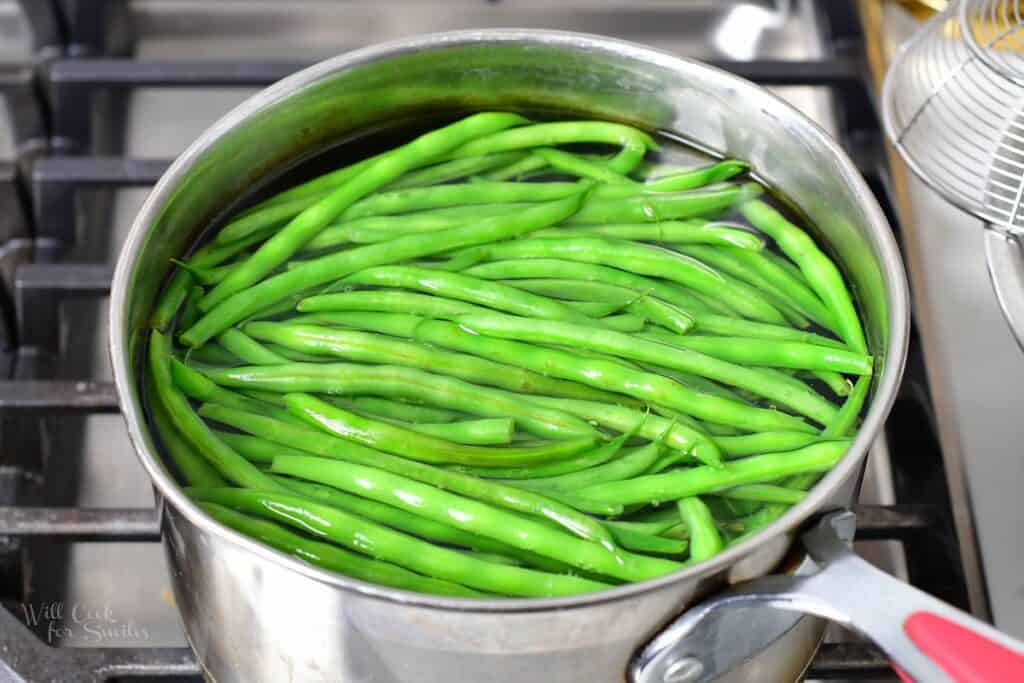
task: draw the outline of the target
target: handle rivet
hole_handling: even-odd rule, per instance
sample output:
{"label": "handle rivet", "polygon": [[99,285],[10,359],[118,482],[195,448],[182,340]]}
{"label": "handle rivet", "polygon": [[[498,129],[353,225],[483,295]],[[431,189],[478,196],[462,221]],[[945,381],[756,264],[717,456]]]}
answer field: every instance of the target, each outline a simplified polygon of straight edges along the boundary
{"label": "handle rivet", "polygon": [[694,657],[684,657],[672,662],[666,666],[663,678],[664,683],[688,683],[696,679],[702,674],[704,667],[701,661]]}

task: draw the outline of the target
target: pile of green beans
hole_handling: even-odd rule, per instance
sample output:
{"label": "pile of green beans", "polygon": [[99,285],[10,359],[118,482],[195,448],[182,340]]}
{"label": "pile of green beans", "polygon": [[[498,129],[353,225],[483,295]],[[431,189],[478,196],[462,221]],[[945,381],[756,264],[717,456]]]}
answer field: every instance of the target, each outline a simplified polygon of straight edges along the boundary
{"label": "pile of green beans", "polygon": [[533,122],[515,113],[486,112],[468,116],[387,151],[292,187],[235,215],[191,255],[172,262],[173,272],[151,315],[144,388],[159,445],[189,496],[214,519],[287,555],[359,580],[405,590],[466,598],[567,596],[653,578],[708,558],[776,520],[846,453],[869,395],[874,366],[855,306],[837,267],[804,230],[763,199],[744,162],[726,160],[695,168],[658,170],[658,146],[648,134],[626,125],[595,121]]}

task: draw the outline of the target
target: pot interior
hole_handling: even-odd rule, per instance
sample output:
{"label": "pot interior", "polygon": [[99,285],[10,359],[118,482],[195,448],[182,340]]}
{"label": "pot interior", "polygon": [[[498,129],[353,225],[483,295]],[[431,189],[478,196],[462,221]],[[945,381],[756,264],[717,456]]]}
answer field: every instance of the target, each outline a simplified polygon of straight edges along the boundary
{"label": "pot interior", "polygon": [[[364,50],[316,65],[262,92],[222,119],[180,158],[155,189],[136,222],[120,261],[112,301],[112,352],[122,404],[137,450],[164,493],[173,486],[162,468],[146,426],[138,382],[148,316],[168,274],[171,258],[179,257],[244,196],[252,198],[324,169],[321,161],[305,162],[350,139],[377,140],[388,137],[366,133],[398,128],[411,133],[410,121],[430,125],[471,111],[500,110],[544,113],[548,118],[584,117],[619,121],[678,138],[716,155],[746,160],[765,183],[795,204],[820,234],[815,235],[841,266],[858,302],[877,368],[875,396],[859,440],[835,473],[837,483],[858,468],[870,438],[888,410],[901,368],[906,341],[906,287],[892,235],[865,185],[838,147],[811,123],[762,89],[703,65],[617,41],[570,34],[504,31],[452,34]],[[346,153],[358,157],[374,151],[366,142],[345,146]],[[338,163],[335,154],[320,157]]]}

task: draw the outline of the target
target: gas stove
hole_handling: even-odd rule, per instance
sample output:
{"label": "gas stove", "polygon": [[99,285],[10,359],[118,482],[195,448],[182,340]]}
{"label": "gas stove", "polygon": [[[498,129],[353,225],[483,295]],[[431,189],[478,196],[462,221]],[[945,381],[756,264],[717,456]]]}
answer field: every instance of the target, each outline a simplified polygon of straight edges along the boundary
{"label": "gas stove", "polygon": [[[0,475],[0,643],[0,680],[17,682],[126,680],[199,681],[198,666],[183,637],[165,568],[152,489],[128,442],[110,379],[105,314],[113,262],[149,186],[196,135],[256,90],[325,56],[411,33],[474,27],[544,27],[606,34],[705,60],[774,89],[836,136],[859,165],[903,242],[917,235],[898,219],[907,215],[872,104],[874,83],[856,10],[851,3],[807,0],[767,2],[570,0],[556,5],[538,0],[406,0],[384,4],[367,2],[227,0],[215,3],[192,0],[0,0],[0,250]],[[984,619],[991,616],[961,459],[951,457],[949,397],[935,390],[949,373],[934,326],[917,308],[907,373],[884,434],[873,448],[859,506],[858,550],[880,567]],[[809,677],[851,680],[894,680],[884,654],[850,634],[835,630],[814,660]]]}

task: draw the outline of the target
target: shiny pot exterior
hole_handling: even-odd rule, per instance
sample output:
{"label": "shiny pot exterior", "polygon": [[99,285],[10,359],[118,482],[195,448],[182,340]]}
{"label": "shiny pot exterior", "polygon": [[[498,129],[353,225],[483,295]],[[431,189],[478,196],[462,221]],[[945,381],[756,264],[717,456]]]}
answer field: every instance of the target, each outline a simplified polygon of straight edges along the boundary
{"label": "shiny pot exterior", "polygon": [[[119,259],[111,296],[111,353],[120,400],[133,442],[160,494],[165,542],[176,596],[189,638],[209,678],[220,682],[341,681],[405,682],[462,681],[622,681],[630,656],[686,605],[723,585],[768,573],[781,561],[799,524],[818,512],[852,503],[868,449],[891,407],[905,358],[909,322],[906,282],[891,231],[864,182],[837,145],[809,120],[764,90],[721,71],[637,45],[595,36],[542,31],[492,30],[429,35],[365,49],[322,62],[259,93],[211,127],[169,169],[145,203]],[[749,161],[765,181],[793,200],[813,223],[854,287],[878,369],[871,408],[849,453],[806,498],[770,528],[706,562],[659,579],[584,596],[545,600],[466,600],[419,595],[366,584],[308,566],[218,525],[187,500],[160,460],[147,424],[138,381],[148,317],[173,257],[183,253],[212,218],[261,181],[340,140],[370,128],[443,112],[495,109],[537,111],[621,121],[678,136],[719,154]],[[813,652],[819,623],[805,619],[774,656],[759,658],[747,680],[793,680]]]}

